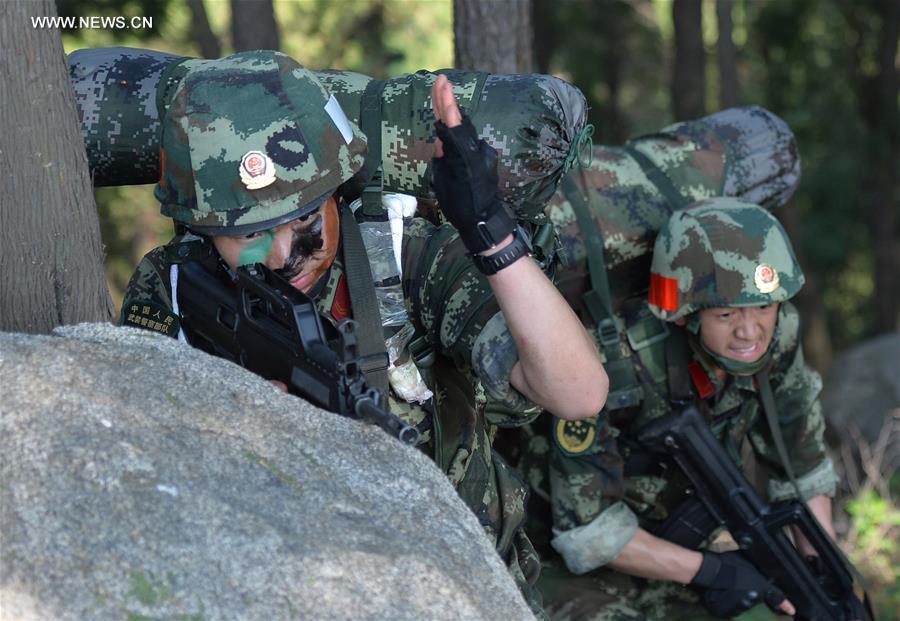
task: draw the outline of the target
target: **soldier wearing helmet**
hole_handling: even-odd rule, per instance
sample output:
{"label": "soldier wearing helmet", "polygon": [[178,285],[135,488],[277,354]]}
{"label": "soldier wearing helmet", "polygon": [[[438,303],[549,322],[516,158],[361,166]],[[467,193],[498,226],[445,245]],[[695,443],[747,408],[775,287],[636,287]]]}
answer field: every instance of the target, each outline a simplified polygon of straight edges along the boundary
{"label": "soldier wearing helmet", "polygon": [[[692,526],[678,514],[688,497],[690,481],[665,466],[637,442],[637,432],[649,422],[692,401],[709,420],[711,429],[744,472],[767,473],[767,495],[773,501],[794,495],[794,488],[766,421],[761,394],[763,382],[773,390],[779,430],[791,452],[788,457],[800,494],[832,537],[831,500],[837,481],[823,442],[824,422],[818,398],[822,380],[803,361],[797,311],[789,302],[805,281],[784,229],[766,209],[735,198],[712,198],[673,214],[659,232],[653,251],[648,300],[624,304],[622,312],[629,340],[622,339],[636,370],[641,398],[635,407],[603,412],[597,417],[575,422],[553,419],[551,430],[530,440],[522,468],[535,493],[528,510],[536,515],[529,532],[538,544],[545,563],[539,583],[549,616],[561,619],[693,619],[734,616],[759,602],[792,614],[794,607],[727,542],[706,539],[700,552],[681,547],[654,534]],[[814,552],[802,536],[797,544],[806,555]],[[658,338],[630,338],[637,328]]]}
{"label": "soldier wearing helmet", "polygon": [[[525,593],[538,568],[524,530],[524,488],[491,449],[492,425],[526,423],[544,406],[568,418],[588,417],[601,409],[605,398],[606,377],[595,349],[577,318],[528,254],[511,212],[497,197],[495,162],[490,148],[477,138],[469,120],[461,116],[447,78],[439,77],[432,91],[439,138],[436,142],[435,185],[443,214],[452,224],[437,226],[416,217],[405,223],[400,261],[403,305],[409,319],[403,324],[360,325],[358,331],[372,330],[403,350],[391,361],[413,373],[390,381],[390,410],[422,431],[419,447],[434,458],[481,521]],[[162,176],[155,192],[164,213],[186,232],[144,257],[127,288],[120,323],[154,330],[182,339],[177,302],[179,264],[188,260],[205,261],[225,282],[239,265],[263,263],[314,299],[324,320],[334,322],[354,316],[353,279],[361,276],[345,268],[347,237],[364,211],[350,212],[340,188],[362,167],[366,140],[316,78],[287,56],[274,52],[249,52],[214,61],[191,61],[164,116],[162,140]],[[484,419],[485,394],[509,407],[507,419]],[[534,330],[534,326],[552,324],[554,331]],[[367,245],[373,274],[379,269]],[[388,236],[384,250],[395,260]]]}

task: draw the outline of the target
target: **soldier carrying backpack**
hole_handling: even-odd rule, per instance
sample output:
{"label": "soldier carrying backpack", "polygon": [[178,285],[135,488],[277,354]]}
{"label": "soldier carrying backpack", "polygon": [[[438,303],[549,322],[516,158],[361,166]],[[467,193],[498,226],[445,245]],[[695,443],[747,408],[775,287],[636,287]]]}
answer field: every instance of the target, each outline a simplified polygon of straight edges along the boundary
{"label": "soldier carrying backpack", "polygon": [[[394,255],[392,234],[382,237],[379,259],[363,242],[359,222],[338,189],[362,167],[366,148],[364,136],[313,74],[282,53],[257,51],[197,64],[182,79],[163,118],[161,179],[155,190],[164,214],[172,218],[183,232],[168,244],[151,251],[139,265],[126,291],[120,323],[184,339],[184,309],[179,309],[179,275],[184,262],[201,262],[227,287],[240,266],[262,264],[314,300],[323,321],[335,324],[351,316],[359,325],[360,348],[369,382],[389,398],[389,411],[420,431],[418,448],[433,457],[479,520],[527,597],[538,568],[532,547],[523,533],[525,491],[513,473],[491,450],[493,424],[483,413],[485,393],[509,405],[515,415],[501,422],[515,426],[533,418],[541,407],[551,407],[564,417],[584,418],[602,407],[607,383],[596,350],[578,320],[537,265],[509,207],[497,196],[496,155],[475,133],[470,121],[461,115],[446,77],[437,78],[433,93],[437,135],[435,187],[443,214],[453,225],[438,226],[411,217],[402,233],[399,257]],[[402,321],[384,323],[377,300],[377,286],[392,287],[393,283],[373,282],[387,255],[401,296]],[[553,325],[553,331],[533,329],[542,324]]]}
{"label": "soldier carrying backpack", "polygon": [[[547,611],[553,619],[695,619],[734,616],[760,602],[792,615],[796,611],[784,594],[727,542],[713,541],[719,532],[707,533],[696,550],[676,544],[701,530],[682,509],[692,497],[690,481],[671,464],[648,451],[638,438],[642,428],[688,403],[696,405],[732,460],[748,469],[755,465],[768,473],[767,494],[770,501],[791,497],[797,491],[832,538],[831,503],[837,480],[823,441],[824,421],[818,398],[822,380],[803,361],[797,310],[788,302],[805,282],[787,236],[775,218],[759,206],[734,198],[706,199],[671,215],[657,236],[653,250],[647,303],[624,304],[624,328],[660,321],[658,329],[621,339],[622,357],[635,372],[635,384],[623,388],[613,376],[609,394],[632,394],[633,405],[606,409],[593,419],[572,422],[551,417],[545,433],[531,437],[521,467],[534,492],[530,533],[538,545],[545,564],[539,584]],[[804,555],[815,554],[803,537],[797,537],[797,546]],[[862,608],[854,608],[845,618],[856,618]]]}

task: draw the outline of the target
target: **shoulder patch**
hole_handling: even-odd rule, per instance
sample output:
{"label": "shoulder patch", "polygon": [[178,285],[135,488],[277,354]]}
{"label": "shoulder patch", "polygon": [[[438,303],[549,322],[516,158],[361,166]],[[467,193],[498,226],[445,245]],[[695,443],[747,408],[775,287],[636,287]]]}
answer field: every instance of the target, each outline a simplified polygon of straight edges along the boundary
{"label": "shoulder patch", "polygon": [[155,331],[165,335],[175,337],[180,329],[180,322],[178,317],[171,312],[171,310],[160,304],[148,301],[135,300],[128,302],[122,311],[122,325],[129,326]]}
{"label": "shoulder patch", "polygon": [[555,419],[553,436],[555,442],[564,455],[576,456],[584,453],[592,446],[597,436],[597,415],[587,419],[572,421]]}

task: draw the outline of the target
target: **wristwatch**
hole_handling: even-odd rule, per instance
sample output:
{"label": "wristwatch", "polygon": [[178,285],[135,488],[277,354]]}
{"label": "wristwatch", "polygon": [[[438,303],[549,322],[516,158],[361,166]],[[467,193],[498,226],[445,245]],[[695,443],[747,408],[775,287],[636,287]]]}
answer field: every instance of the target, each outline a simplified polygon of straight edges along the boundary
{"label": "wristwatch", "polygon": [[513,241],[499,252],[486,256],[478,254],[472,255],[472,259],[476,267],[485,275],[492,275],[507,267],[524,256],[530,256],[532,253],[532,248],[527,232],[523,229],[521,225],[517,225],[513,232]]}

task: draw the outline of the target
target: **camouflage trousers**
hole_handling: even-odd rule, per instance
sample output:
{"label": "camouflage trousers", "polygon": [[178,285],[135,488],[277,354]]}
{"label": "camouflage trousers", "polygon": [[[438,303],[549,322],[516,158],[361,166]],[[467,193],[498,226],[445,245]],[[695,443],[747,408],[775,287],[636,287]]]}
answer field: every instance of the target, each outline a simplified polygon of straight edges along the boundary
{"label": "camouflage trousers", "polygon": [[541,621],[550,621],[543,608],[541,593],[537,587],[538,578],[542,570],[539,556],[525,533],[524,529],[519,529],[515,534],[508,555],[505,560],[508,570],[534,615]]}
{"label": "camouflage trousers", "polygon": [[580,576],[569,573],[560,557],[554,557],[543,561],[538,587],[543,597],[544,608],[551,621],[674,621],[678,620],[703,621],[715,619],[703,607],[696,592],[691,589],[676,583],[647,580],[633,577],[609,569],[601,568]]}

